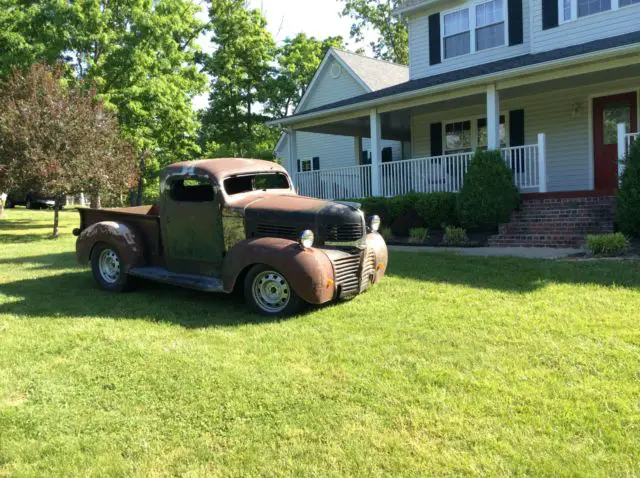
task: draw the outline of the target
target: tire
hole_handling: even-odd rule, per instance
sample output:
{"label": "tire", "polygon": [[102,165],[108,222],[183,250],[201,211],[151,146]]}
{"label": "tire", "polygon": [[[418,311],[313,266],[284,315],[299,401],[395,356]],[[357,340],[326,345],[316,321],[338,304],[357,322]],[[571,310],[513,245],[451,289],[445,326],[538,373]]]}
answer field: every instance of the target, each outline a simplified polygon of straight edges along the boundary
{"label": "tire", "polygon": [[99,243],[94,246],[91,256],[91,264],[93,276],[95,280],[101,288],[110,292],[125,292],[131,290],[132,280],[127,274],[123,272],[123,262],[120,254],[116,247],[110,245],[105,243]]}
{"label": "tire", "polygon": [[271,267],[259,264],[252,267],[247,274],[244,283],[244,291],[245,301],[251,310],[261,315],[271,317],[285,317],[293,315],[300,311],[304,307],[305,303],[295,292],[290,286],[283,274]]}

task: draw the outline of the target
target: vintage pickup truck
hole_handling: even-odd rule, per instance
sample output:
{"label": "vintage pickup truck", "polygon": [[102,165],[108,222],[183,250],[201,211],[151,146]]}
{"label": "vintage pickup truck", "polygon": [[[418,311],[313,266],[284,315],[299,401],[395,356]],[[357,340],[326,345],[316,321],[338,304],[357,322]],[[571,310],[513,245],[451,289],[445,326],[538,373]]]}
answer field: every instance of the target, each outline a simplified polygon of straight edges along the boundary
{"label": "vintage pickup truck", "polygon": [[218,159],[178,163],[165,168],[160,179],[160,199],[157,205],[114,209],[80,209],[81,225],[73,233],[78,236],[76,250],[80,264],[90,263],[95,280],[107,291],[126,291],[137,277],[210,292],[230,293],[242,287],[247,302],[252,309],[264,315],[282,316],[294,314],[306,303],[320,304],[335,300],[352,298],[383,278],[387,264],[387,246],[378,231],[380,220],[376,215],[366,221],[358,203],[330,202],[297,195],[286,170],[273,162],[245,159]]}

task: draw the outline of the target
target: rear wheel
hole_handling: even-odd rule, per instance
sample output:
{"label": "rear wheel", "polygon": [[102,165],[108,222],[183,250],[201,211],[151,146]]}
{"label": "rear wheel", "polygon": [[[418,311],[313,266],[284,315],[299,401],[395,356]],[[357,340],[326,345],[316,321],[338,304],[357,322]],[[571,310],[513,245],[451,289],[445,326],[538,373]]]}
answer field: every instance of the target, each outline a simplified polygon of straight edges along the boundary
{"label": "rear wheel", "polygon": [[121,256],[116,247],[110,245],[105,243],[99,243],[94,248],[91,256],[92,272],[95,280],[103,289],[113,292],[123,292],[131,289],[130,279],[124,271],[124,265]]}
{"label": "rear wheel", "polygon": [[256,312],[262,315],[275,317],[280,316],[290,316],[301,310],[304,305],[304,301],[300,298],[290,286],[283,274],[273,268],[263,265],[256,265],[250,269],[245,279],[244,288],[245,299],[250,308]]}

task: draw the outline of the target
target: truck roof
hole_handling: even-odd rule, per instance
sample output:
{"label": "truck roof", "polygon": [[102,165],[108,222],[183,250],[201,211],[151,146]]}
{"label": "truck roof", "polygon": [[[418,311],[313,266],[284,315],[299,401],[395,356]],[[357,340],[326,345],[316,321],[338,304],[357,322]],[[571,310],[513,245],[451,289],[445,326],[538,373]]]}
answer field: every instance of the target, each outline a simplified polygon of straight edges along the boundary
{"label": "truck roof", "polygon": [[213,178],[220,183],[225,178],[236,175],[264,172],[280,172],[286,174],[286,170],[277,163],[269,161],[253,159],[227,158],[221,158],[217,159],[206,159],[193,161],[179,162],[166,167],[162,174],[163,178],[172,175],[201,175],[205,174]]}

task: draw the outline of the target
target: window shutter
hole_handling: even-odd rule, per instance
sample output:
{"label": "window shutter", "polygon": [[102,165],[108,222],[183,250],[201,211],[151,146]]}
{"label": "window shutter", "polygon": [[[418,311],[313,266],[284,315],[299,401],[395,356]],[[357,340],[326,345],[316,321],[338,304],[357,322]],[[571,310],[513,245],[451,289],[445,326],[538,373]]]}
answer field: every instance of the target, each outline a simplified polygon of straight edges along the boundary
{"label": "window shutter", "polygon": [[523,0],[508,0],[508,23],[509,45],[510,46],[518,45],[523,43]]}
{"label": "window shutter", "polygon": [[430,128],[431,156],[440,156],[443,154],[442,133],[442,123],[431,123]]}
{"label": "window shutter", "polygon": [[429,64],[433,65],[441,63],[441,45],[440,22],[440,13],[429,15]]}
{"label": "window shutter", "polygon": [[384,163],[391,162],[393,158],[393,151],[391,147],[386,147],[382,149],[382,162]]}
{"label": "window shutter", "polygon": [[364,150],[361,153],[361,165],[367,165],[371,164],[371,159],[370,159],[368,151]]}
{"label": "window shutter", "polygon": [[558,0],[542,0],[542,29],[545,30],[552,28],[557,27],[559,23],[559,7]]}
{"label": "window shutter", "polygon": [[525,136],[524,113],[524,109],[514,110],[509,112],[509,142],[510,146],[523,146],[525,143]]}
{"label": "window shutter", "polygon": [[312,170],[319,170],[320,168],[320,158],[318,157],[313,157],[312,164]]}
{"label": "window shutter", "polygon": [[297,172],[301,172],[301,162],[298,158],[297,163]]}

